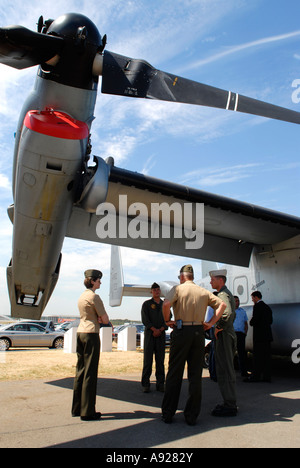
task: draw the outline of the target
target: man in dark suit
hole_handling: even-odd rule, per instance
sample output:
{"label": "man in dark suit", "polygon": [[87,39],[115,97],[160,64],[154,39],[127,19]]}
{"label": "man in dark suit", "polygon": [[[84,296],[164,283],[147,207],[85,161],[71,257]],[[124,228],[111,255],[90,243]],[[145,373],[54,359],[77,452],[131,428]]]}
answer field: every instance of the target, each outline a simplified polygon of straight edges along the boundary
{"label": "man in dark suit", "polygon": [[271,382],[271,343],[273,340],[271,327],[272,321],[273,323],[272,311],[270,307],[262,301],[262,295],[260,291],[256,291],[251,294],[254,305],[253,310],[253,316],[249,323],[253,328],[253,375],[245,381],[255,382],[264,381]]}

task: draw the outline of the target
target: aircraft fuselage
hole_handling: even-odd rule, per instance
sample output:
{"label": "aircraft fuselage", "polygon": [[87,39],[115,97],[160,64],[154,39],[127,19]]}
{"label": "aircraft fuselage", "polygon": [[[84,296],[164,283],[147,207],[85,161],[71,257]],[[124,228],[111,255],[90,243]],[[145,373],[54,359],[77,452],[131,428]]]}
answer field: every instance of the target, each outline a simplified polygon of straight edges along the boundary
{"label": "aircraft fuselage", "polygon": [[[228,274],[227,283],[229,290],[240,298],[240,306],[246,310],[249,320],[252,318],[253,305],[251,298],[251,293],[258,290],[262,293],[263,299],[273,310],[273,321],[272,330],[273,334],[272,353],[291,355],[293,340],[300,340],[300,235],[292,239],[272,246],[265,246],[259,249],[254,249],[249,268],[226,265]],[[252,334],[252,327],[249,327],[246,343],[247,348],[251,350],[253,345]],[[206,278],[198,283],[211,290],[210,278]]]}

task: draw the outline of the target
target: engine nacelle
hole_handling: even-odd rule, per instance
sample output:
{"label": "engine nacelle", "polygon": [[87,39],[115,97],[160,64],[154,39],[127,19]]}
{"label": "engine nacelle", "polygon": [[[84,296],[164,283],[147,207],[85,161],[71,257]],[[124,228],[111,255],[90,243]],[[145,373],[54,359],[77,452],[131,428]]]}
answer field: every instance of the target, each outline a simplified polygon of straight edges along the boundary
{"label": "engine nacelle", "polygon": [[58,278],[61,256],[61,251],[73,205],[75,200],[78,181],[81,176],[89,135],[89,127],[84,123],[73,119],[67,114],[48,110],[43,112],[35,111],[28,112],[25,118],[18,149],[18,169],[16,174],[15,195],[15,203],[13,215],[14,230],[13,235],[13,249],[12,260],[7,270],[8,285],[11,302],[11,315],[15,317],[32,318],[40,317],[50,297]]}

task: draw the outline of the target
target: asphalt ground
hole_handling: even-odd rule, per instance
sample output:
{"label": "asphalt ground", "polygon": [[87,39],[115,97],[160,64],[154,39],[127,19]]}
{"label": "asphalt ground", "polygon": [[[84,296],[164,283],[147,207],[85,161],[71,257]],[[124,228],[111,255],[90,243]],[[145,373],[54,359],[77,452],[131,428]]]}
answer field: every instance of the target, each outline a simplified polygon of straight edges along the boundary
{"label": "asphalt ground", "polygon": [[[71,418],[71,410],[73,378],[0,382],[0,448],[98,448],[107,449],[104,454],[121,454],[123,448],[130,452],[131,449],[165,449],[185,453],[190,449],[201,448],[300,448],[300,365],[280,361],[273,373],[272,383],[244,383],[237,373],[237,390],[239,411],[237,417],[218,418],[211,416],[210,412],[221,400],[218,385],[209,378],[208,370],[204,370],[202,410],[196,426],[187,426],[184,419],[183,410],[188,391],[188,383],[185,377],[183,382],[179,407],[172,424],[166,424],[161,421],[161,409],[162,394],[156,391],[154,381],[149,394],[142,393],[140,385],[140,375],[111,376],[99,379],[97,393],[97,410],[102,412],[102,420],[94,422],[84,422],[77,418]],[[131,451],[136,454],[141,452]]]}

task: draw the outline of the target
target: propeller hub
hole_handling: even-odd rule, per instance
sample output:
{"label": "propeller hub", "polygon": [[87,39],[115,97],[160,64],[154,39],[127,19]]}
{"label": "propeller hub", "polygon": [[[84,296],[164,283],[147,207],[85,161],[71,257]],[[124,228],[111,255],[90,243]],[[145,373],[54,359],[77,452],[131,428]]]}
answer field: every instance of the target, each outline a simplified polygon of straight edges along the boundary
{"label": "propeller hub", "polygon": [[90,19],[83,15],[75,13],[69,13],[59,17],[50,24],[46,33],[46,38],[58,38],[63,41],[63,46],[57,55],[41,65],[41,70],[39,73],[43,78],[54,81],[77,88],[96,90],[99,77],[93,74],[93,65],[96,55],[103,50],[103,43],[102,38],[96,26]]}
{"label": "propeller hub", "polygon": [[74,13],[70,13],[61,16],[52,22],[47,31],[48,35],[58,36],[66,39],[70,39],[75,41],[79,39],[82,40],[86,40],[88,43],[100,48],[102,45],[102,38],[96,26],[90,19],[83,15]]}

